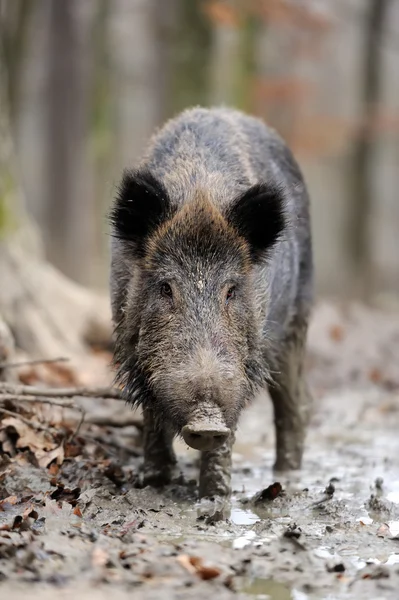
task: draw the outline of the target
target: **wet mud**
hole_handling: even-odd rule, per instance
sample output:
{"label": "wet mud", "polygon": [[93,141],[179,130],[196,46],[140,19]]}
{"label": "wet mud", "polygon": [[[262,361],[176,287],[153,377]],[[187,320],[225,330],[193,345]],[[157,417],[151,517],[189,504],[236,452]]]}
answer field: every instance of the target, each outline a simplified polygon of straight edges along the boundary
{"label": "wet mud", "polygon": [[[353,306],[319,305],[314,316],[309,339],[308,375],[315,403],[301,472],[282,476],[271,471],[275,459],[271,401],[261,395],[242,417],[233,451],[232,497],[229,504],[198,501],[199,455],[179,441],[175,445],[179,472],[175,481],[161,489],[137,487],[141,456],[118,455],[106,469],[82,456],[64,462],[60,477],[64,487],[57,489],[47,471],[2,458],[0,484],[2,495],[19,496],[18,504],[3,507],[0,513],[0,598],[81,598],[85,600],[108,598],[154,598],[198,599],[207,597],[285,600],[338,599],[397,599],[399,586],[399,315]],[[23,528],[11,527],[23,514]]]}

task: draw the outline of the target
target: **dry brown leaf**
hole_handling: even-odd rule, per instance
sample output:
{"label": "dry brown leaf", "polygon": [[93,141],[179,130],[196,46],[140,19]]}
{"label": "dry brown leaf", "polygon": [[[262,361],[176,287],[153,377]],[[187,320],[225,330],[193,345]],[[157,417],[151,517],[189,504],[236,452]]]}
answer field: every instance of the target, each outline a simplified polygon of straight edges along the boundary
{"label": "dry brown leaf", "polygon": [[195,566],[193,565],[191,561],[191,557],[187,555],[178,555],[177,560],[181,566],[191,573],[195,574],[197,570]]}
{"label": "dry brown leaf", "polygon": [[376,367],[369,370],[368,376],[369,380],[374,383],[377,384],[381,383],[383,379],[383,375],[380,369]]}
{"label": "dry brown leaf", "polygon": [[215,567],[200,566],[197,570],[197,574],[204,580],[208,580],[213,579],[217,577],[221,574],[221,570]]}
{"label": "dry brown leaf", "polygon": [[62,444],[49,452],[38,450],[34,454],[38,460],[39,467],[46,468],[55,460],[57,465],[61,465],[64,460],[64,449]]}
{"label": "dry brown leaf", "polygon": [[202,559],[199,557],[194,556],[190,556],[189,558],[191,565],[195,567],[197,570],[202,564]]}
{"label": "dry brown leaf", "polygon": [[73,511],[73,513],[75,516],[82,517],[82,514],[80,508],[77,506],[76,506]]}
{"label": "dry brown leaf", "polygon": [[28,504],[25,509],[22,515],[22,517],[25,521],[27,518],[31,518],[35,520],[38,518],[38,514],[33,505],[32,504]]}
{"label": "dry brown leaf", "polygon": [[0,501],[0,511],[5,511],[10,507],[18,503],[18,499],[17,496],[13,495],[14,496],[9,496]]}
{"label": "dry brown leaf", "polygon": [[3,419],[1,423],[2,428],[12,427],[19,436],[15,446],[20,449],[25,448],[29,448],[35,455],[37,451],[49,451],[54,449],[55,444],[48,432],[35,430],[15,417],[8,417]]}
{"label": "dry brown leaf", "polygon": [[336,342],[341,342],[344,338],[344,329],[339,325],[332,325],[329,330],[329,334],[330,338]]}
{"label": "dry brown leaf", "polygon": [[55,476],[59,473],[59,465],[55,463],[52,463],[49,467],[49,471],[50,475]]}
{"label": "dry brown leaf", "polygon": [[178,562],[188,571],[193,574],[197,574],[201,579],[205,580],[209,580],[217,577],[221,574],[221,570],[215,567],[204,566],[202,558],[194,556],[184,555],[179,555],[177,558]]}

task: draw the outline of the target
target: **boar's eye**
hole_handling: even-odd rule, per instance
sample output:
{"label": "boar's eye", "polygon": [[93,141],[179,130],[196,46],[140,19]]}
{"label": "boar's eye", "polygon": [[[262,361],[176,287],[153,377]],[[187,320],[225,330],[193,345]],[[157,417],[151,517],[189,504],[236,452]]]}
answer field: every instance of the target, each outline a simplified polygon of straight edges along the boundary
{"label": "boar's eye", "polygon": [[164,281],[161,285],[160,292],[162,297],[170,299],[173,299],[173,296],[172,289],[169,283],[165,282]]}
{"label": "boar's eye", "polygon": [[236,292],[236,287],[237,286],[233,285],[228,288],[226,295],[226,304],[227,304],[232,300],[235,298]]}

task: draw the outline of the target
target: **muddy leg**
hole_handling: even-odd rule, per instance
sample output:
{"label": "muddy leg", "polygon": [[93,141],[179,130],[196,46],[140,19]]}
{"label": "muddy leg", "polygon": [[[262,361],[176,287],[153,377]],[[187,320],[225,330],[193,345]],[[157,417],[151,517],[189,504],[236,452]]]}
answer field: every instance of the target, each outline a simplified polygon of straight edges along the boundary
{"label": "muddy leg", "polygon": [[143,413],[144,425],[144,464],[142,480],[143,485],[161,486],[170,482],[174,474],[176,465],[176,459],[172,445],[173,435],[166,427],[157,427],[152,411],[149,409],[144,409]]}
{"label": "muddy leg", "polygon": [[230,484],[231,480],[232,449],[235,439],[235,434],[231,433],[227,441],[221,446],[213,451],[201,453],[200,473],[199,482],[199,494],[200,498],[211,498],[216,496],[229,497],[231,490]]}
{"label": "muddy leg", "polygon": [[306,430],[309,419],[312,402],[303,373],[304,349],[306,339],[307,325],[302,323],[301,327],[295,327],[285,343],[282,355],[278,358],[273,376],[274,383],[269,386],[269,392],[273,403],[276,433],[276,461],[274,467],[278,472],[293,469],[299,469],[301,466]]}

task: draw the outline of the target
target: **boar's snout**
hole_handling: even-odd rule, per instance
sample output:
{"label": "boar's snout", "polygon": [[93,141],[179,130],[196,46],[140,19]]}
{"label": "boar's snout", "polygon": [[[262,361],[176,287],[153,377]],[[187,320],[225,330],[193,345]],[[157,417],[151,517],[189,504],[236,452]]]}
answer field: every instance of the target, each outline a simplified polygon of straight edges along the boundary
{"label": "boar's snout", "polygon": [[202,451],[210,451],[215,449],[222,445],[226,441],[230,434],[230,429],[222,425],[213,425],[209,423],[201,422],[197,422],[183,426],[182,435],[185,442],[194,449]]}

